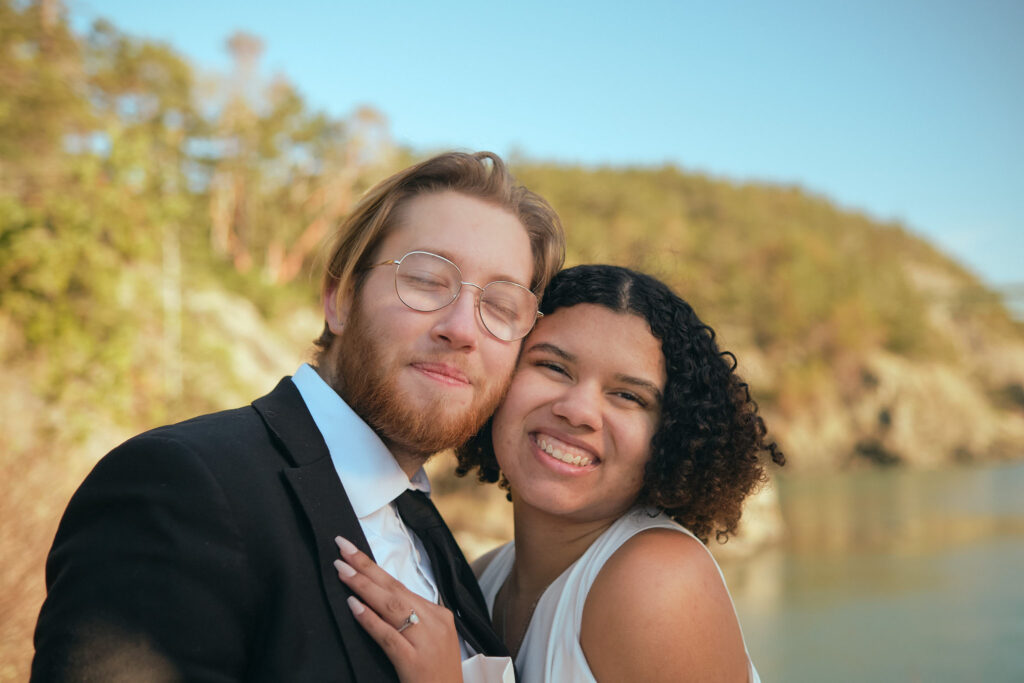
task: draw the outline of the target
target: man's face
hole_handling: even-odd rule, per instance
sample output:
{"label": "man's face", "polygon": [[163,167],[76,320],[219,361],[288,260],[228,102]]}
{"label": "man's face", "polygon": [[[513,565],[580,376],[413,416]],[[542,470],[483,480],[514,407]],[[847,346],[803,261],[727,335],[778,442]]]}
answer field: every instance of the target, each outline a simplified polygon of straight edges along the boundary
{"label": "man's face", "polygon": [[[479,290],[465,285],[454,302],[438,311],[422,312],[409,309],[396,295],[394,264],[371,268],[357,297],[346,297],[339,309],[333,303],[335,297],[326,297],[325,314],[332,331],[340,337],[332,350],[335,375],[327,380],[356,412],[379,434],[401,463],[413,462],[441,450],[459,445],[473,435],[494,410],[508,386],[521,342],[500,341],[484,329],[476,308]],[[445,257],[459,266],[464,281],[482,286],[500,279],[529,286],[532,275],[532,253],[526,231],[513,214],[480,200],[452,192],[414,196],[401,207],[394,227],[375,252],[373,263],[401,258],[410,251],[426,251]]]}

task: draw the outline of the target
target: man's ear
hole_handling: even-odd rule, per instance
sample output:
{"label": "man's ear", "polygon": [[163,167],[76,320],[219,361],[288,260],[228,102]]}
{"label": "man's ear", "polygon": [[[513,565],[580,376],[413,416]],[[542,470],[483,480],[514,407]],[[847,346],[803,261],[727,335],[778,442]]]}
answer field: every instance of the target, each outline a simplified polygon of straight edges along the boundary
{"label": "man's ear", "polygon": [[330,330],[336,335],[341,334],[344,325],[348,318],[353,301],[353,296],[351,289],[339,296],[338,283],[336,283],[325,290],[323,300],[324,316]]}

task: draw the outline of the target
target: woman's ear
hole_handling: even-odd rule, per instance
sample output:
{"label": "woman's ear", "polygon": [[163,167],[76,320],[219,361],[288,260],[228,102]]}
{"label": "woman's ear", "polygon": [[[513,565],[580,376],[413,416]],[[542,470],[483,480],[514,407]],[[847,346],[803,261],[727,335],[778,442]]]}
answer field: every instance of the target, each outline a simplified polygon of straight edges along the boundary
{"label": "woman's ear", "polygon": [[353,297],[351,290],[344,293],[339,292],[338,282],[324,290],[323,303],[325,320],[331,332],[336,335],[341,334],[344,325],[350,313]]}

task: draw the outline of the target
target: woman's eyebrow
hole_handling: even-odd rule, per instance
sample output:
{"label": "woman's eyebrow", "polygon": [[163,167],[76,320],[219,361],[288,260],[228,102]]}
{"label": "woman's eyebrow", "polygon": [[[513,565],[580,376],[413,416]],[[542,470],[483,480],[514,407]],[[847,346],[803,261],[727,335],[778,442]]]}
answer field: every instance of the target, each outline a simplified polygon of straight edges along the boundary
{"label": "woman's eyebrow", "polygon": [[625,375],[616,375],[617,380],[643,389],[651,393],[657,402],[661,403],[663,396],[661,391],[656,384],[642,378]]}
{"label": "woman's eyebrow", "polygon": [[573,362],[577,360],[576,356],[558,346],[548,342],[539,342],[527,348],[525,352],[528,353],[538,351],[547,352],[551,353],[568,362]]}

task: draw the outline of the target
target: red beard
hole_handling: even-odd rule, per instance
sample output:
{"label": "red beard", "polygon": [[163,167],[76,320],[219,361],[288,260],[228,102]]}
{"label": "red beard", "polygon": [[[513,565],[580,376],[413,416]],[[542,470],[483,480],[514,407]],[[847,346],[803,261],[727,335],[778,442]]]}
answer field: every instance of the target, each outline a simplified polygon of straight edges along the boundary
{"label": "red beard", "polygon": [[333,352],[331,385],[354,411],[374,430],[391,450],[399,450],[425,459],[435,453],[462,445],[478,430],[496,409],[509,385],[512,367],[506,377],[494,381],[474,395],[473,404],[460,411],[455,410],[441,392],[431,398],[425,408],[413,408],[410,401],[405,399],[398,384],[399,367],[388,367],[381,345],[387,342],[375,333],[363,314],[357,299]]}

